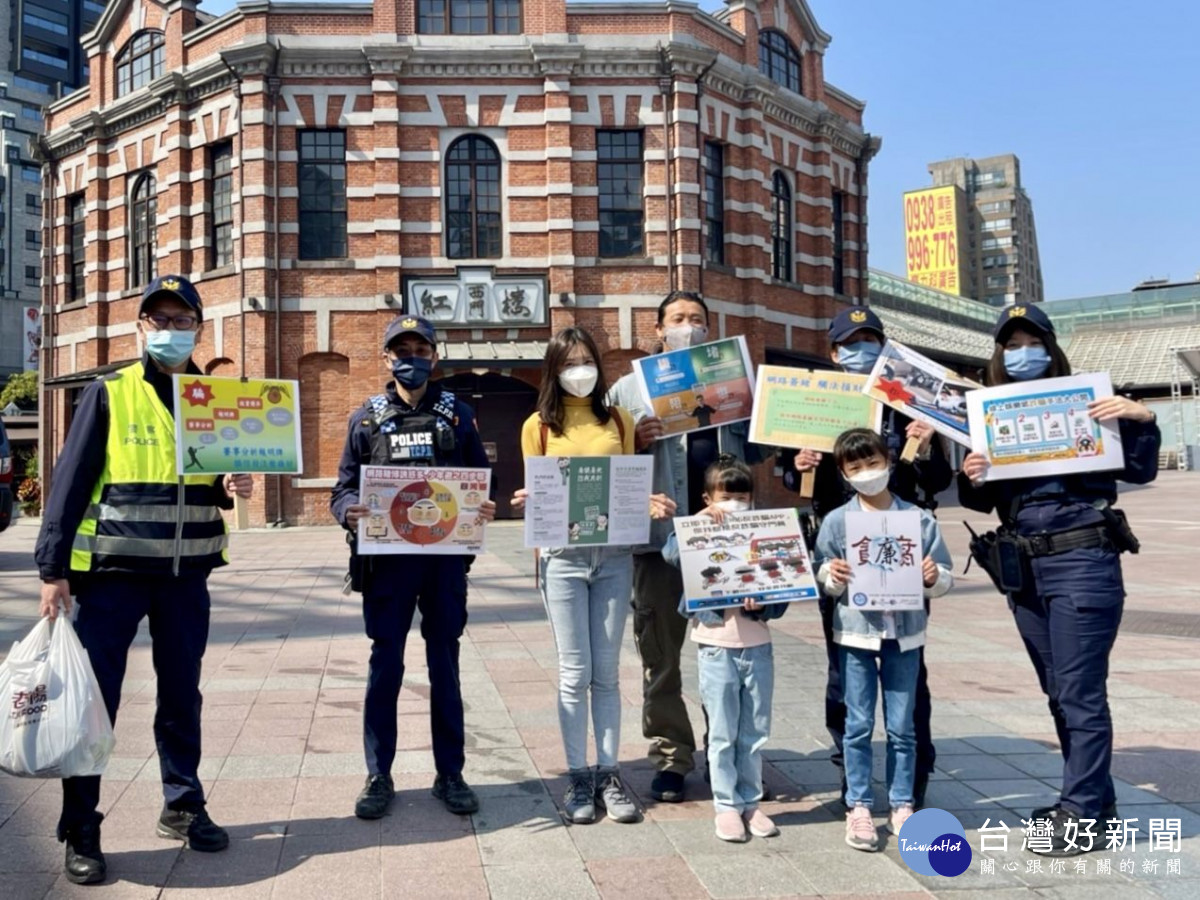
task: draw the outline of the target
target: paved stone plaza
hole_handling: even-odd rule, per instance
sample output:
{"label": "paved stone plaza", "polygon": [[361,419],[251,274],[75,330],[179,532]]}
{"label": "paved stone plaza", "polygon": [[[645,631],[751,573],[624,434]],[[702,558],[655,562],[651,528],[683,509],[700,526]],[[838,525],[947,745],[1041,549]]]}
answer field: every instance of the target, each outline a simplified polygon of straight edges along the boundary
{"label": "paved stone plaza", "polygon": [[[959,878],[926,878],[905,867],[890,836],[884,853],[864,854],[846,847],[823,719],[824,653],[815,609],[795,608],[774,625],[777,682],[766,779],[776,798],[764,807],[784,829],[780,838],[730,846],[715,839],[704,781],[692,775],[690,803],[657,806],[647,795],[651,776],[640,731],[640,674],[630,632],[623,657],[623,769],[647,812],[644,823],[565,827],[560,817],[563,761],[555,710],[555,650],[516,522],[497,525],[471,575],[471,618],[461,651],[468,733],[467,779],[481,794],[482,811],[469,819],[449,815],[428,795],[433,776],[422,643],[415,630],[409,645],[392,815],[373,823],[353,818],[353,801],[362,783],[361,712],[367,652],[357,596],[341,595],[346,549],[340,531],[318,528],[236,534],[232,542],[233,563],[212,578],[214,608],[204,684],[204,776],[212,814],[234,837],[229,851],[207,857],[153,836],[161,801],[151,724],[155,690],[145,627],[131,655],[113,758],[105,778],[102,804],[109,884],[78,889],[61,878],[62,848],[53,836],[60,795],[58,784],[0,776],[0,898],[93,897],[466,898],[853,896],[988,898],[1051,897],[1200,897],[1200,592],[1195,583],[1200,540],[1200,476],[1172,472],[1122,500],[1145,549],[1125,562],[1129,597],[1110,682],[1118,749],[1114,763],[1121,812],[1139,827],[1135,852],[1094,852],[1059,866],[1021,850],[1020,816],[1055,799],[1059,761],[1050,716],[1004,603],[977,570],[935,604],[927,653],[939,758],[927,803],[954,812],[967,828],[975,863]],[[37,521],[21,520],[0,537],[0,647],[23,635],[34,622],[38,584],[31,557]],[[979,825],[1009,825],[1009,853],[994,852],[994,873],[981,872]],[[1182,847],[1150,850],[1146,840],[1150,818],[1181,819]],[[938,512],[960,572],[966,553],[961,510],[946,505]],[[684,689],[701,733],[693,653],[687,649]]]}

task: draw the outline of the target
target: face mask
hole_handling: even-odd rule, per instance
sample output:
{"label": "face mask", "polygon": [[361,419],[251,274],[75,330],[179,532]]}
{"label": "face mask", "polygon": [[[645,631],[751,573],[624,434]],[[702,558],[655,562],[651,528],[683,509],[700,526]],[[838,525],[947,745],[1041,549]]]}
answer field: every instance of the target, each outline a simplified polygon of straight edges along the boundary
{"label": "face mask", "polygon": [[713,504],[718,508],[726,512],[732,513],[748,511],[751,509],[751,505],[748,501],[737,499],[727,499]]}
{"label": "face mask", "polygon": [[866,496],[876,496],[887,488],[891,474],[889,468],[863,470],[845,478],[857,492]]}
{"label": "face mask", "polygon": [[1007,374],[1015,380],[1019,381],[1036,379],[1044,375],[1050,366],[1051,360],[1048,351],[1042,346],[1032,345],[1004,351],[1004,364]]}
{"label": "face mask", "polygon": [[431,359],[420,357],[405,357],[392,360],[392,372],[395,379],[401,386],[411,390],[418,389],[427,382],[432,372],[433,364]]}
{"label": "face mask", "polygon": [[151,358],[166,367],[172,368],[181,364],[189,358],[195,347],[196,331],[163,330],[145,332],[146,349]]}
{"label": "face mask", "polygon": [[844,370],[854,373],[867,374],[871,371],[881,352],[880,345],[867,341],[861,341],[852,344],[842,345],[837,348],[838,363]]}
{"label": "face mask", "polygon": [[577,365],[568,367],[561,371],[558,377],[560,386],[569,394],[577,398],[584,398],[591,394],[598,380],[598,368],[593,365]]}
{"label": "face mask", "polygon": [[664,328],[663,346],[668,350],[684,349],[704,342],[708,335],[708,327],[684,323]]}

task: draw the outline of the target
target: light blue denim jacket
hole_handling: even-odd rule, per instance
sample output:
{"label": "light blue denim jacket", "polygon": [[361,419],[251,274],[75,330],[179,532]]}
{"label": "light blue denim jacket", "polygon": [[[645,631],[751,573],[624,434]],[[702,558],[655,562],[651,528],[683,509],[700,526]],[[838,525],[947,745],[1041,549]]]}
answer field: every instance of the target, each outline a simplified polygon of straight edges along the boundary
{"label": "light blue denim jacket", "polygon": [[[879,650],[887,633],[887,616],[893,617],[896,637],[903,652],[924,645],[927,614],[925,610],[905,610],[893,612],[877,610],[865,611],[856,609],[841,601],[846,589],[844,585],[833,584],[829,575],[829,564],[833,559],[846,559],[845,515],[847,510],[863,510],[858,495],[829,513],[823,521],[817,538],[814,564],[818,569],[817,580],[824,593],[834,601],[834,642],[848,646]],[[952,561],[936,519],[927,510],[921,509],[922,555],[932,557],[939,569],[938,582],[924,591],[927,598],[939,596],[947,592],[953,584]],[[920,509],[914,505],[894,497],[891,510]]]}
{"label": "light blue denim jacket", "polygon": [[[686,607],[686,595],[681,595],[678,612],[685,617],[694,618],[702,624],[712,626],[720,626],[724,621],[724,615],[728,608],[711,610],[688,611]],[[790,603],[766,604],[762,610],[751,612],[736,608],[738,613],[752,619],[764,621],[781,617]],[[680,568],[680,553],[677,535],[672,532],[662,550],[662,556],[665,562],[677,568]]]}
{"label": "light blue denim jacket", "polygon": [[[688,476],[686,434],[662,438],[645,451],[653,454],[652,492],[668,494],[679,506],[676,515],[683,516],[700,512],[687,509],[688,491]],[[772,449],[748,442],[749,422],[744,421],[718,427],[717,438],[719,452],[732,454],[751,466],[772,456]],[[610,389],[605,403],[625,408],[632,416],[635,424],[650,413],[643,404],[635,373],[630,372],[619,379]],[[650,543],[634,547],[634,554],[659,553],[673,532],[673,525],[670,519],[651,521]]]}

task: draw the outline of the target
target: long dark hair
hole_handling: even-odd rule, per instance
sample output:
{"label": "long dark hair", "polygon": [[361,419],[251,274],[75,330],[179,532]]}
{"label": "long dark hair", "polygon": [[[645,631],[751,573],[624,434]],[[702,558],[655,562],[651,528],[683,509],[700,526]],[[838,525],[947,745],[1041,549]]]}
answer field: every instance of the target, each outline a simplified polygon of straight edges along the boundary
{"label": "long dark hair", "polygon": [[537,403],[537,409],[540,419],[556,435],[562,435],[564,414],[563,390],[558,380],[559,372],[570,353],[576,346],[581,345],[591,354],[598,370],[597,382],[590,396],[593,413],[602,425],[607,423],[611,417],[604,400],[608,390],[597,346],[589,333],[581,327],[573,326],[559,331],[549,342],[544,360],[541,383]]}
{"label": "long dark hair", "polygon": [[718,490],[728,493],[746,493],[753,494],[753,475],[749,467],[734,454],[722,453],[707,467],[704,477],[704,490],[710,497]]}
{"label": "long dark hair", "polygon": [[1001,340],[997,341],[985,371],[985,385],[994,386],[1011,383],[1013,379],[1007,373],[1004,362],[1005,342],[1013,330],[1021,330],[1042,340],[1051,360],[1049,368],[1043,377],[1048,378],[1069,376],[1072,372],[1070,362],[1059,345],[1054,334],[1026,328],[1017,323],[1001,334]]}

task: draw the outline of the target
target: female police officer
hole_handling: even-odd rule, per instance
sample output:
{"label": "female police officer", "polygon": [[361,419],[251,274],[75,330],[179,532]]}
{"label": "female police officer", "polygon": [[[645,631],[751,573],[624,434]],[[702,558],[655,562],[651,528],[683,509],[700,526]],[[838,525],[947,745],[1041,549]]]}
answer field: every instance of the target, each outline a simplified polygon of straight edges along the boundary
{"label": "female police officer", "polygon": [[[1034,817],[1051,821],[1053,830],[1049,846],[1039,851],[1051,856],[1073,856],[1103,842],[1104,822],[1117,817],[1110,767],[1113,738],[1106,689],[1108,662],[1122,613],[1124,594],[1119,552],[1137,547],[1122,517],[1110,509],[1117,496],[1116,479],[1142,485],[1156,478],[1160,439],[1154,413],[1142,404],[1120,396],[1093,401],[1088,408],[1093,420],[1118,420],[1126,465],[1122,471],[1044,476],[982,483],[989,464],[983,453],[968,454],[958,481],[962,505],[981,512],[997,511],[1006,532],[1015,535],[1020,554],[1021,588],[1009,592],[1009,604],[1053,715],[1064,761],[1060,800],[1054,807],[1034,811]],[[1056,341],[1053,323],[1039,307],[1014,306],[1002,312],[994,332],[996,345],[985,376],[989,385],[1069,375],[1070,365]],[[1098,833],[1087,820],[1100,820]]]}

